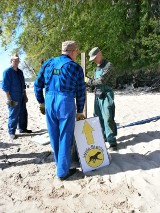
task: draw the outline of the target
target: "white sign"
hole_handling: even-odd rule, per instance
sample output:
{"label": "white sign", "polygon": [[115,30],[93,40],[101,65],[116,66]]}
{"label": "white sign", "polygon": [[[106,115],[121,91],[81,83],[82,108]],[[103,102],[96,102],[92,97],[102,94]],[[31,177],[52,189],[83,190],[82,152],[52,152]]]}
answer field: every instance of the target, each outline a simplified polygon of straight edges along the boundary
{"label": "white sign", "polygon": [[84,173],[87,172],[106,166],[110,164],[110,161],[108,153],[105,144],[103,136],[102,131],[98,117],[92,117],[94,118],[89,118],[84,120],[76,121],[75,128],[75,133],[74,131],[76,143],[80,161],[81,162],[81,166]]}

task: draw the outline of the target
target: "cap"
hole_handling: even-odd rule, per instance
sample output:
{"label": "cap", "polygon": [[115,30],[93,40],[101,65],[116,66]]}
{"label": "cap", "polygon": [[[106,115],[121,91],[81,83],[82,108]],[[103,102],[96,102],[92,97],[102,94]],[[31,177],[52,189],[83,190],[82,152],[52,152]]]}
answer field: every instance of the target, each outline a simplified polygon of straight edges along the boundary
{"label": "cap", "polygon": [[89,53],[90,59],[89,57],[89,61],[90,61],[94,60],[97,55],[100,51],[101,50],[97,47],[94,47]]}
{"label": "cap", "polygon": [[18,59],[19,59],[19,58],[18,54],[14,54],[11,56],[11,60]]}
{"label": "cap", "polygon": [[73,50],[77,48],[77,43],[76,42],[71,40],[72,41],[68,41],[62,42],[62,51],[68,51]]}

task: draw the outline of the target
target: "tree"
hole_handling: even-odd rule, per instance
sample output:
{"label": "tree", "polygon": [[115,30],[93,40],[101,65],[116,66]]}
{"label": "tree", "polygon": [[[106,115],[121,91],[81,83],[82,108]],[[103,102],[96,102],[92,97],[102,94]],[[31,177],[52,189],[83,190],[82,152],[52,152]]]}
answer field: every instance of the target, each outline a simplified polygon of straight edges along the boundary
{"label": "tree", "polygon": [[[17,50],[25,52],[28,63],[38,72],[40,65],[40,61],[60,54],[61,50],[61,42],[65,40],[75,39],[80,45],[80,51],[88,53],[91,48],[98,45],[102,50],[104,55],[114,64],[117,75],[121,75],[127,71],[134,72],[138,70],[146,70],[156,68],[160,62],[159,54],[160,46],[160,4],[158,0],[126,0],[84,0],[31,0],[26,1],[22,0],[13,1],[9,0],[0,0],[0,5],[1,9],[0,16],[1,36],[3,45],[6,46],[13,40],[15,40],[17,45]],[[91,62],[90,64],[87,59],[87,75],[90,76],[93,74],[93,68]]]}

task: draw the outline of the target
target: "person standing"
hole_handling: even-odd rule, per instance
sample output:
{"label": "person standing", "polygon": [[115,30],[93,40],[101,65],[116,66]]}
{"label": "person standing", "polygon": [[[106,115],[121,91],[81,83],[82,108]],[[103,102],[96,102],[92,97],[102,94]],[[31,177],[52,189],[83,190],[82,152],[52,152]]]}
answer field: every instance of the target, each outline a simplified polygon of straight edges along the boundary
{"label": "person standing", "polygon": [[114,92],[113,94],[113,92],[111,82],[112,74],[113,76],[112,69],[112,65],[108,60],[104,59],[102,53],[98,47],[94,47],[89,53],[90,59],[89,57],[89,61],[95,61],[93,62],[97,64],[97,66],[94,73],[94,78],[92,81],[92,85],[96,86],[95,87],[95,93],[94,112],[94,116],[98,116],[99,117],[105,141],[107,141],[110,145],[110,150],[114,151],[117,150],[117,144],[116,139],[117,131],[117,127],[114,119],[115,115]]}
{"label": "person standing", "polygon": [[[84,75],[82,67],[75,62],[78,52],[78,47],[76,41],[66,41],[62,43],[62,54],[57,57],[48,59],[43,65],[34,84],[34,89],[36,98],[40,105],[40,109],[41,113],[46,115],[47,126],[52,148],[54,152],[54,158],[56,163],[57,169],[57,175],[60,180],[64,180],[74,174],[78,170],[74,169],[70,169],[71,163],[71,151],[73,143],[74,131],[75,123],[75,119],[80,120],[85,118],[83,112],[85,101],[85,90]],[[43,88],[45,88],[45,101],[43,94]],[[75,104],[75,98],[76,100],[76,107]]]}
{"label": "person standing", "polygon": [[2,89],[6,94],[8,108],[9,112],[8,123],[8,131],[11,139],[16,139],[16,137],[15,133],[18,125],[19,129],[19,133],[31,133],[32,131],[27,129],[28,119],[28,114],[26,106],[26,102],[28,101],[25,88],[26,89],[24,77],[23,73],[18,67],[20,61],[19,58],[18,54],[14,54],[11,58],[11,66],[8,68],[3,72]]}

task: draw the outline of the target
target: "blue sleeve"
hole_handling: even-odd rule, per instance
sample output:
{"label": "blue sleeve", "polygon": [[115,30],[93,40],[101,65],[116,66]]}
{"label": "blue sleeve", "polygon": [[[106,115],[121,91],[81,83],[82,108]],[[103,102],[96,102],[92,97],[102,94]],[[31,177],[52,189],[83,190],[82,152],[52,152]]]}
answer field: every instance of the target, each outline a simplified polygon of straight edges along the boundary
{"label": "blue sleeve", "polygon": [[23,72],[22,71],[23,79],[23,89],[26,90],[26,87],[25,80]]}
{"label": "blue sleeve", "polygon": [[3,74],[2,86],[2,90],[5,92],[10,92],[11,79],[11,75],[10,74],[9,69],[8,69],[4,71]]}
{"label": "blue sleeve", "polygon": [[34,83],[34,91],[36,98],[39,103],[44,103],[44,100],[43,89],[45,85],[44,72],[45,66],[43,65],[40,70],[38,75]]}
{"label": "blue sleeve", "polygon": [[77,113],[82,113],[84,108],[85,100],[86,92],[85,94],[86,89],[85,87],[84,76],[83,69],[79,66],[78,74],[77,85],[76,100],[77,109]]}
{"label": "blue sleeve", "polygon": [[[36,98],[39,103],[43,103],[45,102],[43,93],[43,89],[44,89],[47,82],[47,80],[49,77],[47,70],[46,69],[46,73],[45,70],[49,64],[50,63],[52,62],[53,58],[48,59],[44,64],[43,62],[43,64],[36,79],[34,83],[34,91]],[[52,74],[51,72],[50,74]]]}
{"label": "blue sleeve", "polygon": [[19,70],[21,74],[21,75],[22,89],[25,90],[26,88],[25,80],[24,76],[23,71],[19,69]]}
{"label": "blue sleeve", "polygon": [[45,86],[45,80],[44,73],[46,66],[47,65],[49,60],[47,60],[42,66],[34,83],[34,92],[37,100],[40,104],[45,102],[44,101],[43,89]]}

